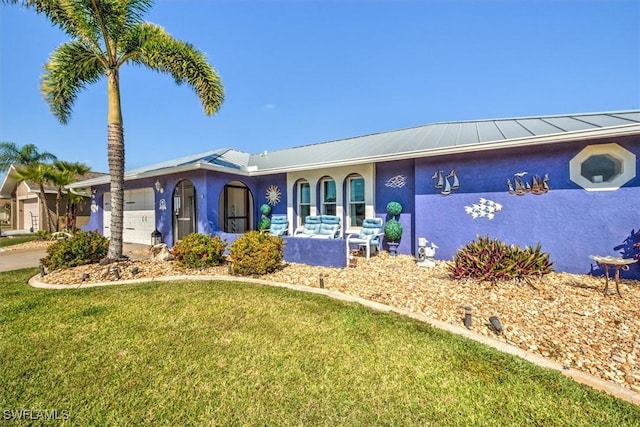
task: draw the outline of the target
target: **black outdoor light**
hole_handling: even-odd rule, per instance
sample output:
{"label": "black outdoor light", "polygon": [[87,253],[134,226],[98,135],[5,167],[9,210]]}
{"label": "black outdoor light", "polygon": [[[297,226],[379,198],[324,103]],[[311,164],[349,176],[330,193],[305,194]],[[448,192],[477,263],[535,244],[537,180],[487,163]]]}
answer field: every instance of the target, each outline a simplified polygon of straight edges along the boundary
{"label": "black outdoor light", "polygon": [[151,234],[151,246],[154,246],[158,244],[162,243],[162,235],[156,228]]}
{"label": "black outdoor light", "polygon": [[472,308],[469,306],[465,306],[464,309],[465,313],[464,322],[464,326],[468,328],[471,328],[472,324],[472,320],[471,313]]}
{"label": "black outdoor light", "polygon": [[131,274],[134,276],[138,274],[139,272],[139,268],[136,266],[134,266],[131,270]]}
{"label": "black outdoor light", "polygon": [[324,288],[324,278],[322,273],[320,273],[319,280],[319,286],[320,288]]}
{"label": "black outdoor light", "polygon": [[120,273],[118,268],[116,267],[117,268],[112,268],[112,273],[113,273],[116,280],[119,280],[121,278]]}
{"label": "black outdoor light", "polygon": [[489,321],[491,325],[495,331],[497,335],[500,335],[502,331],[502,326],[500,320],[495,316],[491,316],[489,319]]}
{"label": "black outdoor light", "polygon": [[46,275],[45,267],[41,264],[39,266],[40,276],[43,277]]}
{"label": "black outdoor light", "polygon": [[82,276],[81,281],[84,282],[89,279],[90,276],[89,273],[84,272]]}

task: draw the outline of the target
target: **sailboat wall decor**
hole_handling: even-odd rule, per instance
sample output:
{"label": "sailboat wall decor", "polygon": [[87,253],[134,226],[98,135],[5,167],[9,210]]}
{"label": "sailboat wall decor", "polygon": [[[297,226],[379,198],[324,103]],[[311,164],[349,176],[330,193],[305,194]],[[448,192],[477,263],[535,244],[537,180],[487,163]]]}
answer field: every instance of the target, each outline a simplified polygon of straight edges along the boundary
{"label": "sailboat wall decor", "polygon": [[522,196],[530,193],[536,195],[541,195],[550,191],[549,182],[549,175],[545,173],[542,178],[538,175],[533,175],[530,182],[524,177],[529,173],[525,172],[514,173],[513,182],[509,179],[507,179],[506,184],[508,188],[508,193],[520,196]]}
{"label": "sailboat wall decor", "polygon": [[436,181],[434,188],[441,189],[440,194],[444,195],[448,195],[460,188],[460,182],[455,170],[451,170],[449,174],[445,176],[444,171],[440,170],[433,173],[432,180]]}

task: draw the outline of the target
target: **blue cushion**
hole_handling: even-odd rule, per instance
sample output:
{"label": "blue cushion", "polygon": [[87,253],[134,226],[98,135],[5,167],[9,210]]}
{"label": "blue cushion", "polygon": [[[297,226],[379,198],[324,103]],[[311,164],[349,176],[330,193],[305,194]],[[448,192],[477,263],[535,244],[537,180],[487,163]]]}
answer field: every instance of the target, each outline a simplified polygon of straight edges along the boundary
{"label": "blue cushion", "polygon": [[321,222],[321,218],[318,216],[309,216],[305,217],[305,225],[310,224],[308,225],[315,224],[320,224]]}
{"label": "blue cushion", "polygon": [[324,224],[336,224],[340,225],[341,221],[340,222],[340,217],[333,215],[323,215],[319,218],[321,218],[321,222]]}

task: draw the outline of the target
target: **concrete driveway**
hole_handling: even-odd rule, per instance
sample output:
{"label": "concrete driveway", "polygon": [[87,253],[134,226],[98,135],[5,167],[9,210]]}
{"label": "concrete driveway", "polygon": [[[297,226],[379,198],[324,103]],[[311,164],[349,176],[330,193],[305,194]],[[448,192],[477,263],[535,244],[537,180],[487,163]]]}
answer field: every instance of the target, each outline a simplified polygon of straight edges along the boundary
{"label": "concrete driveway", "polygon": [[[40,259],[46,256],[46,249],[41,248],[39,249],[24,249],[8,251],[0,251],[0,272],[33,267],[38,267],[40,263]],[[141,259],[149,257],[145,254],[133,253],[132,252],[142,252],[149,247],[148,245],[124,243],[123,248],[123,254],[130,256],[133,259]]]}

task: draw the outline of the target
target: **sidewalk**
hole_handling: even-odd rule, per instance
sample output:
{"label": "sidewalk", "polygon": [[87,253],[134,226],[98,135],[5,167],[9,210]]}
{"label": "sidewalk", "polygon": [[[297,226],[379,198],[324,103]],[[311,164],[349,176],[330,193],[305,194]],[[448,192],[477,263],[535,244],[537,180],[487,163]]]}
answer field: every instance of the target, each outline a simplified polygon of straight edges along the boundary
{"label": "sidewalk", "polygon": [[[39,266],[41,258],[45,257],[46,253],[46,249],[42,248],[36,249],[23,249],[7,251],[0,251],[0,272],[8,271]],[[123,254],[128,256],[132,259],[143,259],[148,257],[148,255],[142,252],[150,246],[130,243],[124,243],[123,248]]]}

